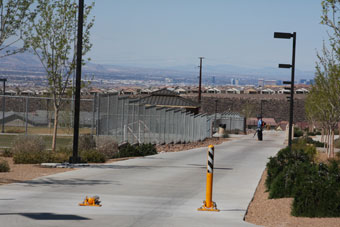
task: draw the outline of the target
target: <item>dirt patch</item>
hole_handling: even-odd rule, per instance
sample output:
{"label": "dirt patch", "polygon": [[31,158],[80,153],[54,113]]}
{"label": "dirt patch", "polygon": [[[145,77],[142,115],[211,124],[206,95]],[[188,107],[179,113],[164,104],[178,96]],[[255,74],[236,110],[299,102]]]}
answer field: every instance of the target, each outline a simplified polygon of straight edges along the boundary
{"label": "dirt patch", "polygon": [[179,151],[192,149],[202,147],[208,147],[210,144],[215,145],[220,144],[224,142],[229,141],[232,139],[230,138],[209,138],[199,142],[195,142],[184,144],[173,144],[157,145],[156,148],[158,153],[163,152],[177,152]]}
{"label": "dirt patch", "polygon": [[[340,227],[340,218],[313,218],[295,217],[291,215],[291,209],[293,198],[272,199],[268,199],[269,194],[266,190],[265,184],[265,180],[267,176],[267,171],[265,170],[262,175],[261,179],[257,188],[254,195],[253,199],[249,205],[247,213],[245,217],[245,221],[258,225],[266,226],[281,227],[287,226],[312,227],[328,226],[331,227]],[[324,160],[328,157],[324,152],[320,152],[317,157],[320,162]]]}
{"label": "dirt patch", "polygon": [[72,170],[74,169],[56,168],[44,168],[37,164],[14,164],[13,159],[14,158],[6,157],[2,157],[0,158],[5,160],[9,163],[10,167],[10,172],[1,172],[0,175],[0,185],[5,184],[19,182],[21,182],[34,179],[35,178],[39,177],[53,174]]}

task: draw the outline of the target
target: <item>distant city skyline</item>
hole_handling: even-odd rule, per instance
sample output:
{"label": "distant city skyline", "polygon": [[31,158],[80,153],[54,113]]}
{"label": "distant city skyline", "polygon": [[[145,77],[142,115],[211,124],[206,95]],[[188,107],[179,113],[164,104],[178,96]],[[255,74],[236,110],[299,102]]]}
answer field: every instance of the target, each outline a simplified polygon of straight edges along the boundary
{"label": "distant city skyline", "polygon": [[[200,0],[166,0],[162,1],[152,0],[114,0],[116,1],[102,0],[96,2],[92,15],[96,17],[95,25],[91,33],[92,49],[88,55],[94,63],[159,68],[190,65],[198,65],[198,56],[205,56],[204,65],[219,65],[224,64],[250,68],[277,67],[277,63],[291,63],[291,40],[282,40],[274,39],[272,34],[276,31],[287,32],[297,32],[297,52],[296,65],[299,70],[314,71],[316,59],[316,51],[321,49],[323,40],[327,40],[326,26],[320,25],[321,7],[321,0],[282,0],[274,1],[256,0],[229,1],[217,0],[208,1]],[[90,0],[85,0],[88,4]]]}

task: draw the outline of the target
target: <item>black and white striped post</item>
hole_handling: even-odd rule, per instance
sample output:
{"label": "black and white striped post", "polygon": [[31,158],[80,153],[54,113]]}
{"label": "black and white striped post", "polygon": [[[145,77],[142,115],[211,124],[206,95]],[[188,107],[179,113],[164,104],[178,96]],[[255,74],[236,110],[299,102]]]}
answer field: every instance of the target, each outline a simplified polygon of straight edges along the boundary
{"label": "black and white striped post", "polygon": [[203,206],[197,209],[200,211],[219,211],[216,206],[216,203],[212,201],[213,181],[214,160],[214,147],[213,145],[209,145],[208,149],[207,162],[207,173],[206,192],[206,199],[207,200],[203,201]]}

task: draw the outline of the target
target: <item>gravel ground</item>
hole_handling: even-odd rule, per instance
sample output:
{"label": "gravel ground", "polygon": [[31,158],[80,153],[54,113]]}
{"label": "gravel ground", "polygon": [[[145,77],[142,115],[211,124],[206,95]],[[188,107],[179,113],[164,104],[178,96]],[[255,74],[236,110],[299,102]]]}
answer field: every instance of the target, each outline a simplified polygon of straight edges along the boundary
{"label": "gravel ground", "polygon": [[72,170],[73,169],[57,168],[48,168],[40,167],[40,165],[34,164],[15,164],[13,163],[13,159],[8,157],[2,157],[0,158],[5,160],[9,163],[10,167],[10,172],[0,172],[0,185],[2,184],[6,184],[11,183],[20,182],[33,179],[39,177],[53,174]]}
{"label": "gravel ground", "polygon": [[[267,174],[266,169],[262,176],[253,198],[253,199],[248,208],[248,211],[245,217],[245,221],[258,225],[276,227],[292,226],[307,227],[340,227],[340,218],[309,218],[295,217],[290,214],[293,198],[273,199],[268,199],[268,192],[266,192],[265,181]],[[326,155],[325,153],[320,153],[318,157],[319,160],[324,160]]]}

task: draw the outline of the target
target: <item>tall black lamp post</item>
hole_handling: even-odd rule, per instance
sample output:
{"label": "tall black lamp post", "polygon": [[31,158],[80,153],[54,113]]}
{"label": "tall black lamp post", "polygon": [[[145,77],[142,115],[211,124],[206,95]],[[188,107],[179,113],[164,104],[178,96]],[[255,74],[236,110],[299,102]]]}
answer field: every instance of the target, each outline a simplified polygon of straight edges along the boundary
{"label": "tall black lamp post", "polygon": [[285,88],[290,90],[290,106],[289,125],[289,132],[288,145],[291,151],[292,141],[292,126],[293,120],[294,96],[294,86],[295,62],[296,42],[296,32],[290,33],[274,32],[274,38],[288,39],[293,38],[292,60],[292,64],[279,64],[279,68],[291,68],[291,81],[285,81],[282,83],[286,84],[290,84],[290,88]]}
{"label": "tall black lamp post", "polygon": [[78,146],[79,130],[79,126],[80,104],[80,100],[81,78],[82,56],[82,44],[83,30],[84,0],[79,0],[78,19],[78,26],[77,49],[76,82],[75,102],[74,111],[74,126],[73,147],[73,155],[70,159],[70,163],[76,163],[80,162],[80,159],[78,155]]}
{"label": "tall black lamp post", "polygon": [[2,80],[3,84],[3,90],[2,94],[3,92],[2,103],[2,128],[1,132],[3,133],[5,132],[4,128],[5,130],[5,93],[6,95],[5,90],[5,84],[7,80],[6,78],[1,78],[0,81],[1,82]]}

